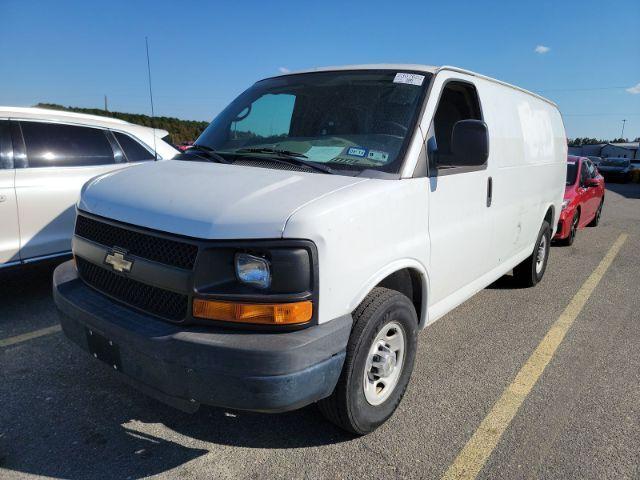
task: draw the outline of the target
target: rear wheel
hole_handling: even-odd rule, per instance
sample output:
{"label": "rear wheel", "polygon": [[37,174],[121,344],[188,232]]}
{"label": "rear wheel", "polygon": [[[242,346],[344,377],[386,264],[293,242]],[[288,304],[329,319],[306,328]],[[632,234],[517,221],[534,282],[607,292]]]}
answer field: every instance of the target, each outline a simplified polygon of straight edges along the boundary
{"label": "rear wheel", "polygon": [[520,286],[527,287],[535,286],[542,278],[545,272],[547,264],[549,252],[551,236],[551,229],[549,224],[545,219],[540,230],[531,256],[514,268],[514,279]]}
{"label": "rear wheel", "polygon": [[567,246],[569,246],[573,244],[578,229],[580,214],[579,210],[576,209],[573,217],[571,222],[569,234],[566,239],[564,239],[562,243]]}
{"label": "rear wheel", "polygon": [[603,198],[600,203],[595,215],[591,222],[587,225],[590,227],[594,227],[598,226],[600,219],[603,206],[604,202],[604,198]]}
{"label": "rear wheel", "polygon": [[338,384],[331,396],[318,402],[319,409],[327,419],[343,429],[358,435],[362,435],[371,432],[391,417],[399,404],[406,390],[412,371],[416,353],[418,320],[414,306],[406,296],[396,291],[377,286],[363,301],[353,314],[354,325],[347,347],[347,354]]}

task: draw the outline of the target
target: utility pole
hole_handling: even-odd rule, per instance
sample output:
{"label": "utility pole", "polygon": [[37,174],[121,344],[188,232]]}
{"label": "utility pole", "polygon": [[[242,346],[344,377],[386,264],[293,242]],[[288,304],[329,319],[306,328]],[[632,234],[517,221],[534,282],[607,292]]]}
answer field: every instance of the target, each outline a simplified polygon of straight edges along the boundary
{"label": "utility pole", "polygon": [[623,119],[622,122],[622,128],[621,139],[624,139],[624,131],[626,120],[627,119]]}
{"label": "utility pole", "polygon": [[105,112],[108,112],[108,107],[107,96],[105,93],[104,98],[104,108]]}

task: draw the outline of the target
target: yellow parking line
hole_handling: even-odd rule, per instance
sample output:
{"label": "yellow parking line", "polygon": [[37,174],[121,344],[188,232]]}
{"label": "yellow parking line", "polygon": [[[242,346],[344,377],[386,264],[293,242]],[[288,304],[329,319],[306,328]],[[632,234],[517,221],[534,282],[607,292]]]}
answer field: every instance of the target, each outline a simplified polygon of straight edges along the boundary
{"label": "yellow parking line", "polygon": [[581,287],[520,370],[513,381],[506,389],[445,473],[442,479],[474,479],[479,473],[497,445],[502,435],[513,419],[521,405],[540,377],[553,356],[564,337],[618,253],[627,238],[627,234],[621,234],[595,269]]}
{"label": "yellow parking line", "polygon": [[55,325],[30,332],[12,337],[4,339],[0,339],[0,347],[5,347],[13,345],[20,343],[43,336],[59,332],[61,329],[61,325]]}

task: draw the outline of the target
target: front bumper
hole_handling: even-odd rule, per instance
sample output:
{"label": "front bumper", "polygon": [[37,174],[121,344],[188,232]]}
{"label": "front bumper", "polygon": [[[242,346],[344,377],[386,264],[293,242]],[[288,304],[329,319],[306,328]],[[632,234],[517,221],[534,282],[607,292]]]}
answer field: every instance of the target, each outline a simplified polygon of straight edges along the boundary
{"label": "front bumper", "polygon": [[566,209],[561,212],[560,218],[558,222],[556,233],[553,238],[556,240],[566,239],[569,235],[571,225],[571,221],[573,218],[573,208],[569,209]]}
{"label": "front bumper", "polygon": [[55,269],[53,281],[53,294],[65,335],[82,348],[123,374],[123,379],[149,395],[182,410],[195,411],[202,404],[252,411],[275,412],[296,409],[330,395],[339,379],[352,322],[350,314],[323,324],[292,332],[256,332],[209,327],[175,325],[126,307],[93,290],[79,279],[72,262],[66,262]]}

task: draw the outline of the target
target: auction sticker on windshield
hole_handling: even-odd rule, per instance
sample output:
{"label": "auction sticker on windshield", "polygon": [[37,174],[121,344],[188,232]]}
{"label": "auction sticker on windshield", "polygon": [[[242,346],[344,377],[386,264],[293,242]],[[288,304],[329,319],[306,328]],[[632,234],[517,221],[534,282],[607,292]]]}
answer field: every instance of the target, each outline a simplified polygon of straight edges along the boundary
{"label": "auction sticker on windshield", "polygon": [[367,156],[368,159],[371,160],[379,162],[386,162],[388,159],[388,153],[383,151],[371,150],[370,150]]}
{"label": "auction sticker on windshield", "polygon": [[424,75],[408,73],[399,73],[401,72],[395,74],[394,83],[401,83],[413,85],[420,86],[422,85],[425,77]]}

